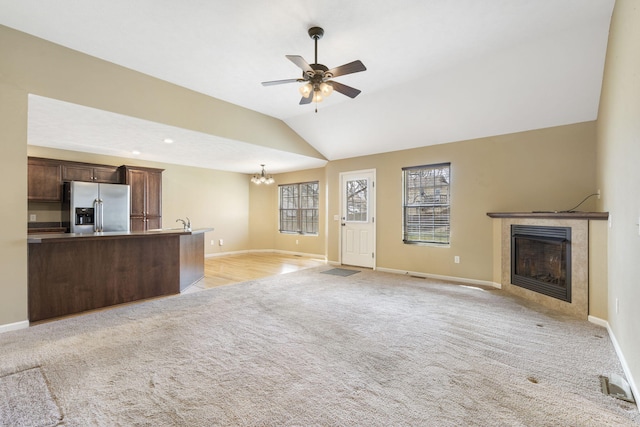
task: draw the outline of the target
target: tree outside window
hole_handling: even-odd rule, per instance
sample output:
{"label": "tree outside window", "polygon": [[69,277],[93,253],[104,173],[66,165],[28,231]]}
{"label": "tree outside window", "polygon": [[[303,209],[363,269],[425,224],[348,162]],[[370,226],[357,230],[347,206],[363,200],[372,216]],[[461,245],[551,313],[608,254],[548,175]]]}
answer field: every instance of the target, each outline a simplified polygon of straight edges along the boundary
{"label": "tree outside window", "polygon": [[450,244],[450,163],[403,168],[403,185],[404,189],[403,206],[403,242],[411,243]]}
{"label": "tree outside window", "polygon": [[318,235],[319,219],[319,182],[313,182],[279,185],[279,232],[284,233],[309,234],[314,235]]}

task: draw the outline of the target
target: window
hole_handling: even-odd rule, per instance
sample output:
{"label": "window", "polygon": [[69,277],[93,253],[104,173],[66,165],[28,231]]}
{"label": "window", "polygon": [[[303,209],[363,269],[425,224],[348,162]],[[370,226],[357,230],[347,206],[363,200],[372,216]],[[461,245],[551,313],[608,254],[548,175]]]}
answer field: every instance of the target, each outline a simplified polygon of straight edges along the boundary
{"label": "window", "polygon": [[403,168],[403,184],[404,188],[403,205],[403,242],[411,243],[450,244],[450,163],[439,164],[413,167]]}
{"label": "window", "polygon": [[319,214],[318,202],[319,200],[319,186],[318,182],[303,183],[279,185],[279,230],[281,233],[318,234]]}

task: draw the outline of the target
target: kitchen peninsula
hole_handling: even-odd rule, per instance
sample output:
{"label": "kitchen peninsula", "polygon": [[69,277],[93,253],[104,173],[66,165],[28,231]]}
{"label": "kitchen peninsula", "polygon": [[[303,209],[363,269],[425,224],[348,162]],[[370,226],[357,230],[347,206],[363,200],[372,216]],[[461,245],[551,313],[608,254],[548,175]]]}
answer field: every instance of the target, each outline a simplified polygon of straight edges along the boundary
{"label": "kitchen peninsula", "polygon": [[29,321],[34,322],[128,302],[178,293],[204,277],[204,233],[213,229],[207,228],[190,231],[179,229],[130,232],[111,232],[84,234],[65,233],[53,234],[32,234],[28,236],[28,285]]}

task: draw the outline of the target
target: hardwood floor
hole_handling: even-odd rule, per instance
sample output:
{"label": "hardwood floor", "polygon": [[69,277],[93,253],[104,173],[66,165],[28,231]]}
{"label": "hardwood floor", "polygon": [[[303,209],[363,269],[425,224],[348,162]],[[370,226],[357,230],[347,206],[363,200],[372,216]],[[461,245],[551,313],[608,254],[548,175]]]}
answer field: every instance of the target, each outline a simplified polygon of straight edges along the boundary
{"label": "hardwood floor", "polygon": [[252,253],[236,254],[205,259],[205,277],[201,280],[188,288],[181,293],[189,293],[219,286],[227,285],[260,278],[275,275],[287,273],[317,266],[326,265],[325,260],[304,256],[275,253]]}

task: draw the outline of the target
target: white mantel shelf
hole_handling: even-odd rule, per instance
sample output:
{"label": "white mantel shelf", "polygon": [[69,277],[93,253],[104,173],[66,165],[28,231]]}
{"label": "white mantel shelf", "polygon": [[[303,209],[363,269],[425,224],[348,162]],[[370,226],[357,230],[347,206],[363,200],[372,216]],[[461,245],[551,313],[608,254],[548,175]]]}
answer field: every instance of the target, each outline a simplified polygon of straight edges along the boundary
{"label": "white mantel shelf", "polygon": [[536,211],[532,212],[490,212],[486,215],[492,218],[520,218],[543,219],[557,219],[600,220],[608,220],[609,214],[608,212],[581,212],[577,211],[573,212]]}

